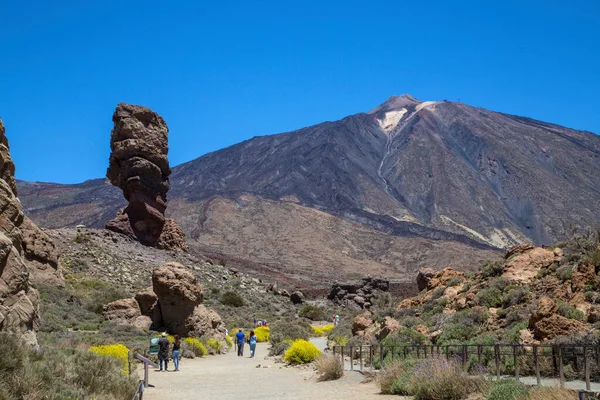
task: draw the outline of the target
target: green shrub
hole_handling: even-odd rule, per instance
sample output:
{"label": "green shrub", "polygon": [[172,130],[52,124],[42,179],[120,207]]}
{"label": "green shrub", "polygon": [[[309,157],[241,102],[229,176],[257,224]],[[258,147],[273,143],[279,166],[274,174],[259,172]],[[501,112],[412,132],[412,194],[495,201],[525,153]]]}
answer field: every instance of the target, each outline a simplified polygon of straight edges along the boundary
{"label": "green shrub", "polygon": [[337,380],[343,376],[344,368],[341,359],[332,355],[325,355],[319,355],[316,360],[316,369],[319,374],[318,381],[324,381]]}
{"label": "green shrub", "polygon": [[482,289],[477,293],[476,298],[479,305],[487,307],[499,307],[502,303],[502,291],[495,287],[489,287]]}
{"label": "green shrub", "polygon": [[530,291],[526,288],[522,287],[518,287],[509,291],[503,296],[502,301],[502,306],[507,307],[514,306],[525,302],[528,298]]}
{"label": "green shrub", "polygon": [[436,343],[444,345],[446,344],[461,343],[465,343],[473,336],[475,328],[472,326],[461,324],[450,323],[445,326],[441,335],[437,339]]}
{"label": "green shrub", "polygon": [[504,270],[504,264],[501,262],[495,262],[493,263],[489,261],[479,268],[480,269],[484,278],[490,278],[488,277],[498,276],[502,274]]}
{"label": "green shrub", "polygon": [[556,274],[557,278],[564,282],[568,280],[572,279],[573,269],[574,269],[573,265],[565,265],[560,267],[556,270]]}
{"label": "green shrub", "polygon": [[308,340],[311,327],[309,324],[303,323],[289,323],[282,321],[278,321],[270,326],[270,333],[269,340],[272,344],[284,341],[285,340],[294,340],[299,339]]}
{"label": "green shrub", "polygon": [[399,346],[421,344],[428,344],[429,342],[428,338],[424,335],[411,329],[406,328],[402,328],[391,335],[383,339],[382,343],[386,346]]}
{"label": "green shrub", "polygon": [[383,370],[378,379],[379,386],[384,394],[395,394],[413,396],[415,400],[458,400],[466,398],[469,394],[481,392],[485,389],[485,381],[481,378],[471,378],[455,361],[449,361],[442,357],[434,357],[424,360],[396,362],[391,363]]}
{"label": "green shrub", "polygon": [[240,307],[244,305],[244,301],[242,297],[238,294],[234,292],[230,291],[226,291],[221,297],[220,302],[224,305],[234,307]]}
{"label": "green shrub", "polygon": [[287,363],[294,364],[304,364],[312,362],[321,353],[319,349],[313,344],[307,341],[303,340],[295,340],[292,344],[287,350],[284,355],[284,359]]}
{"label": "green shrub", "polygon": [[510,400],[527,399],[529,395],[527,389],[524,384],[512,379],[508,379],[502,380],[496,382],[490,390],[486,398],[488,400]]}
{"label": "green shrub", "polygon": [[10,354],[0,365],[0,399],[49,399],[54,400],[84,398],[115,399],[131,398],[137,387],[137,379],[123,375],[121,361],[113,357],[105,357],[88,351],[47,349],[43,351],[35,351],[19,341],[15,336],[0,332],[0,354]]}
{"label": "green shrub", "polygon": [[558,302],[558,314],[570,319],[573,319],[581,321],[585,321],[585,315],[582,311],[578,310],[570,304],[559,300]]}
{"label": "green shrub", "polygon": [[323,321],[328,319],[326,314],[324,310],[318,307],[308,304],[304,304],[298,313],[299,317],[307,318],[313,321]]}

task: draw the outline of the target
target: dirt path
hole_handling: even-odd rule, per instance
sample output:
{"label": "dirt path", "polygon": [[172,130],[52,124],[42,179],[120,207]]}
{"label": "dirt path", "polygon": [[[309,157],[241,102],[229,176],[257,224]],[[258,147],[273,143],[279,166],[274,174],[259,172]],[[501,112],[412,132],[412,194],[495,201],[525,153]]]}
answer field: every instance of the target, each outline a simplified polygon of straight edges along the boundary
{"label": "dirt path", "polygon": [[[144,400],[166,400],[170,399],[185,400],[197,399],[216,400],[243,399],[248,400],[254,399],[301,400],[309,399],[330,400],[367,400],[388,398],[379,393],[376,383],[361,383],[364,378],[360,373],[347,371],[342,379],[329,382],[316,382],[313,369],[303,369],[287,367],[282,364],[277,364],[271,359],[265,360],[268,344],[258,343],[257,348],[257,357],[248,359],[249,349],[245,347],[245,357],[241,358],[232,352],[225,355],[208,357],[190,360],[182,359],[179,372],[166,372],[150,371],[149,383],[155,386],[145,389]],[[400,400],[399,396],[388,396]],[[169,368],[174,368],[171,361]]]}

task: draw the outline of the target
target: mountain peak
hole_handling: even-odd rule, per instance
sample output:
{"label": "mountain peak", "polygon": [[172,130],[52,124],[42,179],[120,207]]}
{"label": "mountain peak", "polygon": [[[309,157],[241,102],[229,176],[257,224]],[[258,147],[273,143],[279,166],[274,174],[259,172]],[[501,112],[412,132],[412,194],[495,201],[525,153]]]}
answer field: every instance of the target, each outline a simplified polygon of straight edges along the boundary
{"label": "mountain peak", "polygon": [[422,102],[409,94],[403,94],[399,96],[392,96],[382,104],[368,112],[370,114],[375,114],[382,111],[384,112],[387,111],[400,110],[409,106],[414,105],[421,103]]}

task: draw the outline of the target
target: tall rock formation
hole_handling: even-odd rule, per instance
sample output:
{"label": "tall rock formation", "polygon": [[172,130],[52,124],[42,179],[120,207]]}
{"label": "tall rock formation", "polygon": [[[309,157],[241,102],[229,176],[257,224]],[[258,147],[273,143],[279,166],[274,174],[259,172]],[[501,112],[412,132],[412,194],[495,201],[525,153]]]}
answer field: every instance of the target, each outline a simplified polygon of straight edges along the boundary
{"label": "tall rock formation", "polygon": [[25,219],[20,202],[17,196],[17,190],[14,176],[15,166],[10,154],[8,141],[5,135],[4,123],[0,119],[0,278],[0,330],[21,335],[29,344],[37,344],[35,329],[39,323],[38,306],[38,292],[31,285],[29,272],[24,258],[23,235],[21,228]]}
{"label": "tall rock formation", "polygon": [[148,108],[124,103],[119,103],[113,116],[114,127],[111,133],[111,152],[107,177],[112,184],[123,190],[124,197],[130,204],[118,214],[116,218],[106,224],[107,229],[124,234],[137,240],[144,245],[165,249],[189,251],[184,233],[174,221],[165,218],[170,170],[167,154],[168,150],[168,128],[163,118]]}

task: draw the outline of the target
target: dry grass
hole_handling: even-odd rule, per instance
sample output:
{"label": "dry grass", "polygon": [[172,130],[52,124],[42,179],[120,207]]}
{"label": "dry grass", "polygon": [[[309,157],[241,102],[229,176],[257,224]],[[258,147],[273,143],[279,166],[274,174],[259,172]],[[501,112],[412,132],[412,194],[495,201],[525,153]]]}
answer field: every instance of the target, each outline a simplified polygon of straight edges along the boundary
{"label": "dry grass", "polygon": [[322,355],[316,358],[316,368],[319,374],[318,381],[328,381],[340,379],[343,375],[344,371],[342,362],[339,358],[332,355]]}
{"label": "dry grass", "polygon": [[555,388],[547,387],[545,388],[533,388],[529,390],[529,400],[571,400],[577,398],[577,391],[561,388]]}

